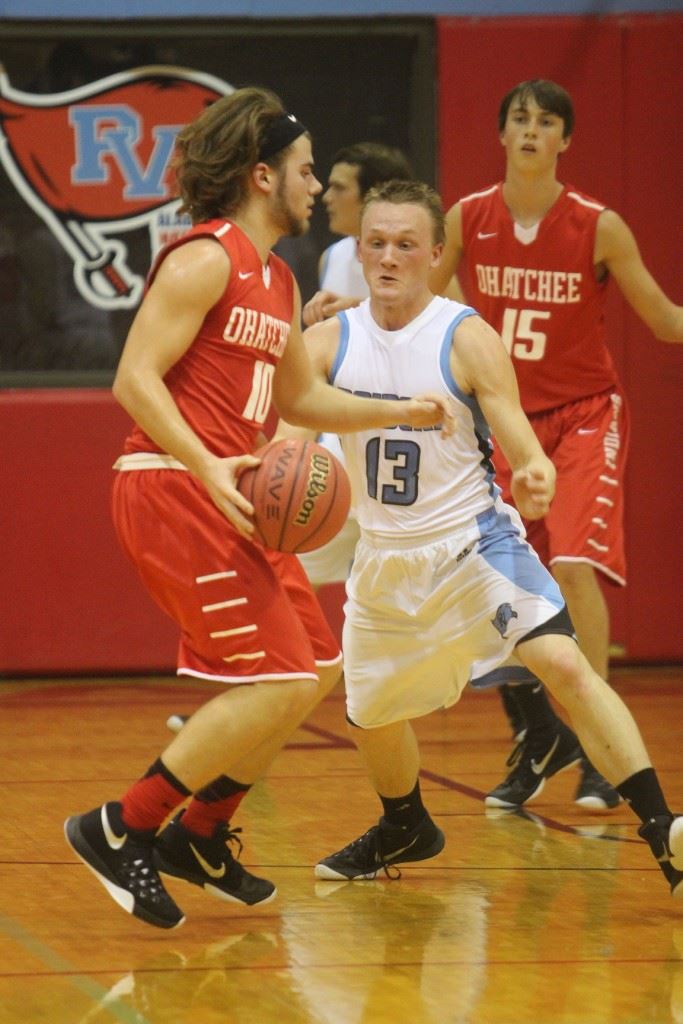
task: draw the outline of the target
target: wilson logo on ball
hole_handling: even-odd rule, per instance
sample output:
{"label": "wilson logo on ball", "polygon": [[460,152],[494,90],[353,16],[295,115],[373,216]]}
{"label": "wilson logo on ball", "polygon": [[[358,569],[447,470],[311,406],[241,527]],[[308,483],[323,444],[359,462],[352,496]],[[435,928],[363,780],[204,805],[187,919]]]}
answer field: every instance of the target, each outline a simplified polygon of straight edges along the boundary
{"label": "wilson logo on ball", "polygon": [[297,553],[313,550],[322,546],[338,533],[348,516],[350,507],[350,484],[344,467],[327,449],[312,441],[285,439],[265,445],[255,453],[261,460],[260,465],[242,471],[237,487],[253,506],[254,540],[270,548],[283,552]]}
{"label": "wilson logo on ball", "polygon": [[314,454],[311,460],[311,466],[305,498],[294,520],[295,525],[306,526],[316,506],[317,498],[326,491],[331,466],[330,457],[317,454]]}

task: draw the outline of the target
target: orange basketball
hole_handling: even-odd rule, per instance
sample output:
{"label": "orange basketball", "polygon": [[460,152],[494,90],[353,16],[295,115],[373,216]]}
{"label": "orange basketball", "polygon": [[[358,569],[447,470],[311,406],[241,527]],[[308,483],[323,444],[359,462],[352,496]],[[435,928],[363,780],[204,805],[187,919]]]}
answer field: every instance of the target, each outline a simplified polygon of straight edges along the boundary
{"label": "orange basketball", "polygon": [[329,450],[313,441],[284,439],[266,444],[254,453],[262,460],[259,466],[245,470],[239,477],[238,486],[240,491],[254,506],[255,537],[267,547],[284,552],[299,553],[320,548],[337,534],[347,519],[350,507],[350,484],[344,467]]}

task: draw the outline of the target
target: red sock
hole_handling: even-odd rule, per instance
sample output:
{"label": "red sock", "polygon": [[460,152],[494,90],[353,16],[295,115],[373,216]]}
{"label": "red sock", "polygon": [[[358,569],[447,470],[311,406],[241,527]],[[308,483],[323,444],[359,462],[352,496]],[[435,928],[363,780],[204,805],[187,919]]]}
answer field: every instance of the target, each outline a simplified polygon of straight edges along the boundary
{"label": "red sock", "polygon": [[159,758],[150,768],[144,777],[137,781],[121,798],[123,823],[133,830],[156,830],[173,810],[187,799],[190,794],[189,790],[173,776]]}
{"label": "red sock", "polygon": [[237,808],[251,786],[230,779],[226,776],[220,776],[209,785],[196,793],[183,814],[182,823],[184,827],[198,835],[210,837],[213,833],[217,824],[229,823]]}

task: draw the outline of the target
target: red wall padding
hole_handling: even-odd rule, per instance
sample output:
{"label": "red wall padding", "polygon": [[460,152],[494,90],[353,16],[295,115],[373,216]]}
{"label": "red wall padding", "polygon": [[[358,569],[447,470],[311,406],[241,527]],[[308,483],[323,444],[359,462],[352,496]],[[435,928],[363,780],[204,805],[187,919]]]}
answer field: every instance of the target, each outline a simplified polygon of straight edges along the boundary
{"label": "red wall padding", "polygon": [[[438,24],[440,189],[448,206],[461,196],[501,179],[505,158],[497,137],[497,111],[503,95],[519,81],[539,77],[555,79],[572,93],[576,110],[575,138],[562,160],[560,177],[613,206],[628,221],[638,240],[645,261],[670,298],[683,303],[681,272],[683,140],[683,15],[597,18],[442,19]],[[612,613],[613,639],[622,645],[628,658],[648,660],[680,660],[683,655],[683,636],[677,612],[683,570],[680,477],[682,464],[681,411],[683,348],[656,341],[622,299],[615,285],[610,301],[609,322],[611,345],[629,399],[633,421],[626,515],[629,585],[623,590],[608,585],[606,590]]]}
{"label": "red wall padding", "polygon": [[0,479],[4,491],[0,514],[2,545],[2,587],[0,591],[0,670],[3,674],[162,671],[174,668],[178,631],[144,592],[135,570],[120,550],[112,527],[109,504],[113,462],[129,429],[129,420],[107,391],[94,390],[0,391]]}

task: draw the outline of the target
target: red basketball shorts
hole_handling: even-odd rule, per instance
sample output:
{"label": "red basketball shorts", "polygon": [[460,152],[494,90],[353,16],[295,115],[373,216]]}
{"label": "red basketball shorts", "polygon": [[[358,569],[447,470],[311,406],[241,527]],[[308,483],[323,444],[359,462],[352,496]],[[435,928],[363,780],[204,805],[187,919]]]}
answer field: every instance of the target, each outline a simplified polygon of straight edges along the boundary
{"label": "red basketball shorts", "polygon": [[181,626],[177,673],[231,683],[317,677],[316,667],[340,662],[341,651],[296,556],[272,552],[241,537],[214,505],[202,485],[186,471],[168,468],[117,472],[113,489],[113,520],[121,544],[137,568],[153,599]]}
{"label": "red basketball shorts", "polygon": [[[541,520],[525,522],[528,539],[546,565],[561,561],[577,561],[590,563],[612,581],[624,586],[626,579],[623,521],[624,507],[624,477],[629,431],[628,411],[622,393],[615,391],[586,398],[547,412],[529,415],[529,420],[546,454],[552,459],[557,471],[556,493],[548,516]],[[512,501],[510,490],[510,469],[497,447],[494,456],[497,483],[501,486],[506,501]]]}

